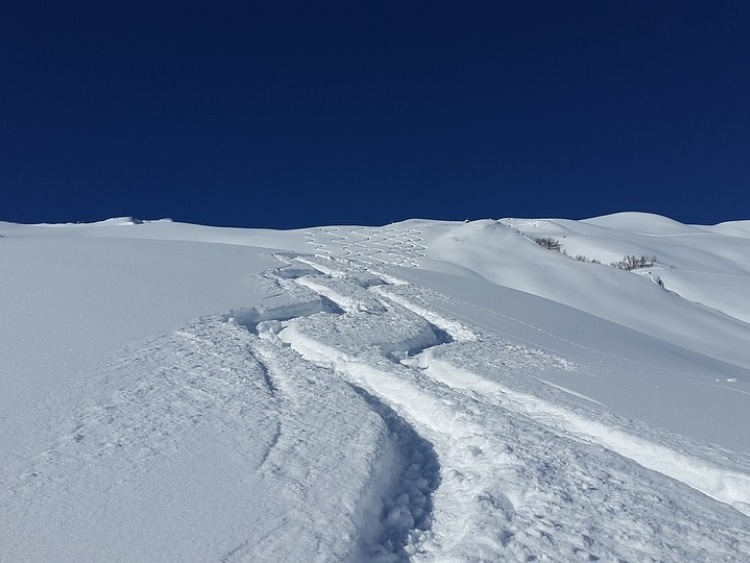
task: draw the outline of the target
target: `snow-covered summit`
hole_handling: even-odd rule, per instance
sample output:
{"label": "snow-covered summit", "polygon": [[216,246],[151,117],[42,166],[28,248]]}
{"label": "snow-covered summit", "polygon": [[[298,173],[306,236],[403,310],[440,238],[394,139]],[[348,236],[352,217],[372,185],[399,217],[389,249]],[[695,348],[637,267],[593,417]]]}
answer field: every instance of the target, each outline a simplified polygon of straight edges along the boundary
{"label": "snow-covered summit", "polygon": [[750,220],[699,227],[648,214],[626,213],[585,220],[509,219],[462,222],[412,220],[380,227],[330,226],[286,231],[226,228],[121,218],[90,224],[22,225],[0,222],[0,376],[4,388],[0,398],[0,561],[162,560],[299,561],[750,560],[750,295]]}

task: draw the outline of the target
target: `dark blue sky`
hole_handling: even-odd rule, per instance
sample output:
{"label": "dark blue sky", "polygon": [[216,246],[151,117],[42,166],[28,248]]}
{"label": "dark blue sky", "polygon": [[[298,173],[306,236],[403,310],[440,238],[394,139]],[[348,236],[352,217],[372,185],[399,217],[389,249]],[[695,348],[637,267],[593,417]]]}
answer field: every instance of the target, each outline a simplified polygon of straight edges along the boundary
{"label": "dark blue sky", "polygon": [[341,223],[380,224],[412,217],[447,219],[517,217],[583,218],[620,211],[649,211],[696,224],[750,218],[750,1],[534,1],[223,2],[3,1],[0,22],[0,220],[27,222],[89,221],[124,215],[222,225],[288,227]]}

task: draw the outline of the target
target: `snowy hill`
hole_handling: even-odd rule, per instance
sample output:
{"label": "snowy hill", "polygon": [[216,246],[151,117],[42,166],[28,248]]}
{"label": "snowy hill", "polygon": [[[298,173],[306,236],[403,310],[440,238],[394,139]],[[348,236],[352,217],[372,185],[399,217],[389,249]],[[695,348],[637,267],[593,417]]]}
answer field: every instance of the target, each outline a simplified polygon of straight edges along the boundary
{"label": "snowy hill", "polygon": [[[750,221],[698,227],[647,214],[625,213],[582,221],[507,219],[463,223],[415,220],[379,227],[336,226],[287,231],[220,228],[122,217],[92,224],[30,225],[0,223],[0,461],[0,561],[692,561],[750,561]],[[645,260],[634,270],[611,266],[629,256]]]}

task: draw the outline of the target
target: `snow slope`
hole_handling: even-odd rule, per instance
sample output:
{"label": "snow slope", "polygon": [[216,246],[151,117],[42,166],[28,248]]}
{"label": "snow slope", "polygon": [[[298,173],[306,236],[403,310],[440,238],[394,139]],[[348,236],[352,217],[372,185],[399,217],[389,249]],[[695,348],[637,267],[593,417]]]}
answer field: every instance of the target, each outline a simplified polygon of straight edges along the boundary
{"label": "snow slope", "polygon": [[[662,217],[629,213],[582,221],[501,219],[461,223],[414,220],[382,227],[335,226],[291,231],[229,229],[125,218],[84,225],[0,225],[0,382],[0,561],[537,561],[750,561],[750,298],[750,221],[708,226],[683,225]],[[571,258],[578,255],[608,263],[629,255],[657,256],[654,266],[630,272]],[[559,240],[565,253],[548,250],[533,242],[540,236]]]}

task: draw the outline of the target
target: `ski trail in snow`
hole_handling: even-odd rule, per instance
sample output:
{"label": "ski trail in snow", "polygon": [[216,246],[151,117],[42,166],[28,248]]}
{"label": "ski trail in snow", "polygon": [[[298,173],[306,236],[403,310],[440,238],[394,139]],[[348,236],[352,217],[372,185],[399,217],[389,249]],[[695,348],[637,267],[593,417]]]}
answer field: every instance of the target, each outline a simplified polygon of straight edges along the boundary
{"label": "ski trail in snow", "polygon": [[[691,559],[696,554],[679,540],[686,527],[698,530],[708,520],[717,533],[711,549],[732,558],[750,546],[747,534],[724,530],[724,521],[744,518],[692,491],[694,487],[739,510],[745,510],[748,475],[724,471],[593,421],[560,407],[486,379],[471,364],[477,362],[477,349],[467,349],[485,337],[460,323],[403,296],[410,288],[402,282],[397,293],[385,278],[375,280],[369,267],[339,258],[287,257],[290,270],[295,262],[316,270],[286,279],[331,301],[339,309],[284,320],[274,336],[315,365],[331,369],[353,385],[364,390],[411,422],[423,437],[433,443],[440,462],[440,485],[434,496],[434,520],[430,534],[424,534],[412,548],[413,558],[494,559],[501,556],[530,561],[540,556],[540,542],[563,550],[564,558],[586,556],[593,560],[605,553],[619,553],[627,559],[649,556]],[[505,345],[494,349],[505,357],[503,365],[567,369],[566,362],[543,352]],[[611,522],[606,526],[590,522],[592,512]],[[634,461],[658,472],[640,470]],[[612,515],[613,503],[624,512]],[[446,359],[438,359],[438,351],[446,351]],[[653,463],[666,455],[669,463]],[[671,524],[678,511],[680,524]]]}
{"label": "ski trail in snow", "polygon": [[372,488],[370,500],[363,501],[363,506],[369,507],[362,516],[360,526],[361,534],[354,559],[370,561],[400,559],[407,560],[419,545],[429,539],[432,520],[432,496],[440,482],[440,467],[433,445],[422,437],[388,406],[362,389],[355,386],[355,390],[364,398],[373,411],[379,414],[389,428],[389,436],[395,452],[392,468],[383,477],[383,482]]}
{"label": "ski trail in snow", "polygon": [[478,393],[494,402],[568,435],[603,446],[646,467],[685,484],[750,516],[750,475],[722,469],[705,462],[687,456],[663,446],[585,418],[577,414],[527,394],[518,392],[460,368],[457,363],[436,361],[428,352],[417,360],[425,373],[455,389],[470,390]]}
{"label": "ski trail in snow", "polygon": [[414,226],[395,225],[388,227],[330,227],[311,229],[305,233],[306,242],[314,247],[316,253],[329,257],[340,257],[368,262],[406,267],[418,267],[420,259],[424,258],[426,248],[424,244],[421,231]]}
{"label": "ski trail in snow", "polygon": [[[418,434],[385,403],[350,381],[350,386],[380,418],[388,429],[378,457],[372,460],[367,490],[363,490],[352,519],[358,531],[353,561],[406,560],[429,533],[431,522],[431,496],[440,479],[438,462],[431,443]],[[355,300],[342,289],[329,289],[316,293],[309,288],[321,289],[309,280],[310,272],[303,267],[298,267],[289,261],[288,265],[271,274],[286,291],[271,297],[269,302],[251,309],[237,309],[230,315],[229,320],[247,328],[250,333],[259,337],[252,347],[253,353],[264,365],[282,396],[295,397],[303,403],[286,412],[304,412],[320,410],[315,394],[294,392],[285,387],[296,384],[308,372],[320,373],[324,377],[329,371],[326,365],[309,362],[285,345],[280,336],[284,323],[300,311],[304,315],[294,318],[307,318],[319,313],[341,317],[349,309],[372,314],[367,307],[355,305]],[[303,494],[306,487],[296,474],[286,475],[288,463],[276,463],[274,459],[288,460],[308,432],[326,433],[326,428],[281,432],[262,462],[262,466]],[[310,504],[310,509],[325,515],[327,510],[321,511],[320,502],[303,503],[301,497],[299,504]],[[249,547],[233,549],[231,557],[248,555]],[[364,286],[374,282],[371,275],[363,274],[359,281]],[[326,309],[304,305],[323,301],[330,302]],[[368,291],[356,284],[363,292],[363,297],[370,297]],[[373,308],[379,312],[386,311],[383,306]],[[282,423],[282,428],[286,423],[287,415]],[[255,550],[254,557],[261,555]]]}
{"label": "ski trail in snow", "polygon": [[[385,407],[374,409],[372,400],[356,401],[362,394],[359,390],[341,386],[339,378],[331,378],[327,370],[304,361],[289,349],[278,345],[273,333],[273,325],[266,322],[258,329],[260,338],[251,345],[253,352],[267,367],[289,405],[285,408],[280,431],[274,438],[259,468],[262,477],[269,487],[279,488],[286,504],[297,507],[296,522],[288,517],[280,517],[277,528],[294,527],[297,531],[315,538],[315,546],[303,543],[290,552],[287,534],[265,533],[262,540],[257,536],[230,551],[224,560],[307,560],[317,551],[317,560],[341,559],[345,553],[359,560],[398,555],[403,546],[418,529],[425,528],[429,512],[429,497],[435,485],[437,460],[429,444],[420,438],[394,415],[386,416]],[[338,427],[337,432],[350,432],[352,427],[357,428],[349,440],[377,445],[359,465],[338,462],[318,467],[314,460],[324,451],[338,451],[323,441]],[[345,420],[340,402],[348,396],[349,402],[366,404],[372,416],[368,425]],[[422,520],[407,520],[401,514],[412,497],[422,510]],[[326,400],[327,388],[338,389],[337,401]],[[330,514],[342,514],[347,525],[330,521]],[[320,495],[320,486],[327,481],[337,489],[324,488],[325,495]],[[336,550],[331,538],[345,539]],[[359,486],[347,492],[353,483]],[[346,447],[341,453],[345,455],[350,451]],[[423,471],[430,479],[422,478]],[[329,543],[327,550],[320,547]],[[270,531],[269,524],[262,525]]]}
{"label": "ski trail in snow", "polygon": [[[750,475],[714,467],[709,463],[683,455],[673,450],[583,417],[573,412],[528,394],[519,392],[461,367],[471,361],[472,354],[455,354],[451,360],[437,360],[432,350],[425,350],[417,360],[417,364],[433,378],[455,389],[471,390],[496,399],[496,403],[553,426],[563,432],[601,445],[648,468],[684,483],[693,488],[750,516]],[[400,297],[388,297],[429,321],[438,323],[456,342],[473,342],[478,338],[461,325]],[[389,295],[377,287],[378,294]]]}

